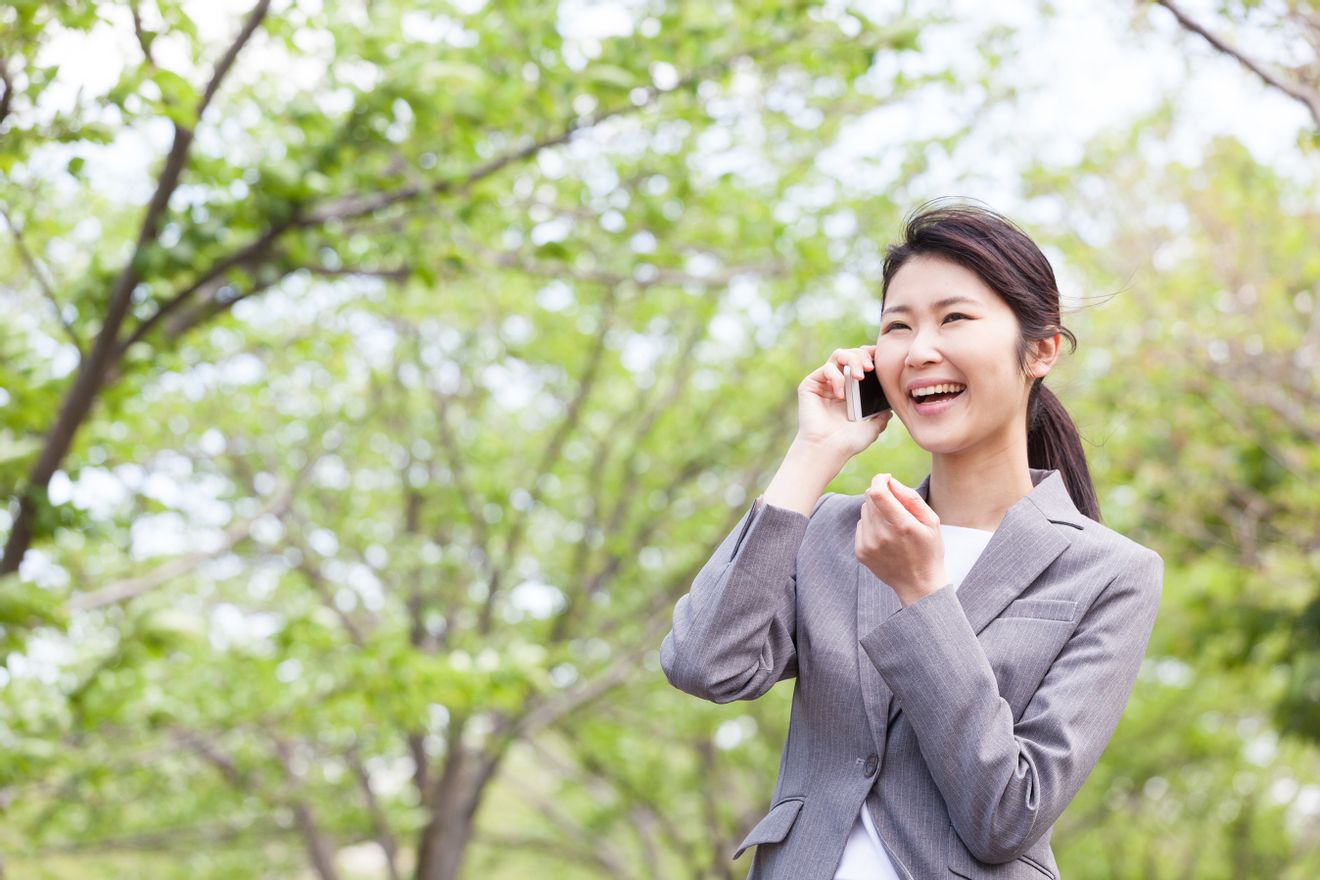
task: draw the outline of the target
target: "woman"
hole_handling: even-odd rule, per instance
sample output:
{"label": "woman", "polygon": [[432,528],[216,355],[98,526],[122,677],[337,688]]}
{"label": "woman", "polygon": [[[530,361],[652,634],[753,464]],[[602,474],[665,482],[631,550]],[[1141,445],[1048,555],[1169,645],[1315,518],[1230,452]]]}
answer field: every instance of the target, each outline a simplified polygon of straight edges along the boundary
{"label": "woman", "polygon": [[[932,207],[909,219],[904,240],[885,255],[880,330],[874,345],[838,350],[799,385],[799,430],[774,478],[679,600],[661,650],[662,667],[674,687],[718,703],[759,697],[778,681],[796,676],[789,730],[769,811],[732,855],[757,846],[748,880],[857,880],[861,878],[1058,878],[1050,830],[1097,762],[1128,700],[1159,606],[1164,562],[1157,553],[1103,526],[1079,437],[1063,406],[1042,383],[1060,353],[1061,328],[1058,286],[1046,257],[1024,232],[993,211],[969,206]],[[821,494],[849,458],[870,446],[895,413],[931,459],[930,472],[914,490],[881,473],[862,495]],[[876,372],[893,411],[866,422],[846,419],[843,367]]]}

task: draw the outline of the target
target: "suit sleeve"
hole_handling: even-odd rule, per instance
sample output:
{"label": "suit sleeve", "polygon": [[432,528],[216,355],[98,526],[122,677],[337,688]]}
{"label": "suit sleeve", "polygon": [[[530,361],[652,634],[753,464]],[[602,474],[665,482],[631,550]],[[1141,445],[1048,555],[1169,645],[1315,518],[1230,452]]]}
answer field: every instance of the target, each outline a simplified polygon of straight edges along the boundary
{"label": "suit sleeve", "polygon": [[[688,593],[678,600],[673,613],[673,626],[660,645],[660,661],[668,681],[678,689],[716,703],[759,698],[778,681],[797,675],[795,636],[797,559],[810,519],[796,511],[768,504],[759,497],[698,573]],[[813,517],[831,493],[825,494],[812,510]]]}
{"label": "suit sleeve", "polygon": [[977,859],[990,863],[1008,862],[1022,855],[1056,821],[1091,772],[1117,726],[1130,695],[1152,631],[1162,592],[1163,560],[1156,552],[1144,548],[1094,599],[1015,724],[1009,704],[999,695],[996,676],[950,584],[899,610],[862,638],[863,647],[902,705],[960,838]]}

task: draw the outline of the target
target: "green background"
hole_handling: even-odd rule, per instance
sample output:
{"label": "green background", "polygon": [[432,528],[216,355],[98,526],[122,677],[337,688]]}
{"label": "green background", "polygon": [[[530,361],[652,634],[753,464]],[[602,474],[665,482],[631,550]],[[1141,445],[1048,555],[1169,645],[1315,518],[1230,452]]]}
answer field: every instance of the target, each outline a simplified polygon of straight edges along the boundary
{"label": "green background", "polygon": [[[674,603],[776,468],[795,431],[795,385],[835,348],[874,341],[882,254],[909,210],[931,195],[1012,192],[992,206],[1018,217],[1055,263],[1078,347],[1048,378],[1084,437],[1106,524],[1157,550],[1166,561],[1163,605],[1136,689],[1114,740],[1053,834],[1066,878],[1310,878],[1320,875],[1320,197],[1315,119],[1306,114],[1286,165],[1262,160],[1231,130],[1197,142],[1194,162],[1163,149],[1195,113],[1175,88],[1060,160],[1024,137],[997,143],[995,159],[942,183],[937,174],[993,113],[1027,113],[1050,93],[1015,81],[1008,61],[1030,50],[1007,23],[976,23],[909,4],[715,3],[338,2],[237,5],[17,1],[0,10],[0,534],[7,540],[0,608],[0,869],[13,878],[742,878],[752,857],[728,858],[768,803],[788,718],[791,683],[750,704],[707,705],[668,686],[657,658]],[[1225,62],[1266,101],[1316,102],[1315,8],[1220,2],[1201,21],[1258,54],[1234,59],[1187,30],[1162,50],[1197,65]],[[829,487],[853,494],[884,470],[915,486],[929,463],[897,421]],[[938,111],[956,123],[942,131],[893,129],[872,147],[859,119],[919,120]],[[1174,21],[1168,9],[1115,4],[1134,34]],[[80,53],[110,46],[115,59],[77,91]],[[1065,23],[1080,12],[1039,4],[1030,16]]]}

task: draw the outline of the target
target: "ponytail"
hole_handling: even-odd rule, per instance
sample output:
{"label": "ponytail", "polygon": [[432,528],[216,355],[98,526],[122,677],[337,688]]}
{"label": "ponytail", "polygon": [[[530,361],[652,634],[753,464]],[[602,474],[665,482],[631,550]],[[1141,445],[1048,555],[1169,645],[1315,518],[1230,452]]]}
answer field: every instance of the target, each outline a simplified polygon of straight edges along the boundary
{"label": "ponytail", "polygon": [[1027,405],[1027,433],[1028,463],[1031,468],[1059,470],[1074,504],[1081,513],[1098,522],[1102,521],[1098,503],[1078,431],[1060,400],[1043,383],[1043,376],[1033,382]]}

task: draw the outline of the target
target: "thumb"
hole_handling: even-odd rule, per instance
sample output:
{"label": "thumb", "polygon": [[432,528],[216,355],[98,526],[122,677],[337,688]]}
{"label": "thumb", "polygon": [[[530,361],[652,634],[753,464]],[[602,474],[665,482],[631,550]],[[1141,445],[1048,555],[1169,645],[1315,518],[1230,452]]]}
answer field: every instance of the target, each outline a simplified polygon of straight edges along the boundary
{"label": "thumb", "polygon": [[939,521],[938,517],[922,498],[919,493],[903,484],[891,475],[890,480],[891,490],[895,496],[912,515],[926,525],[936,525]]}

